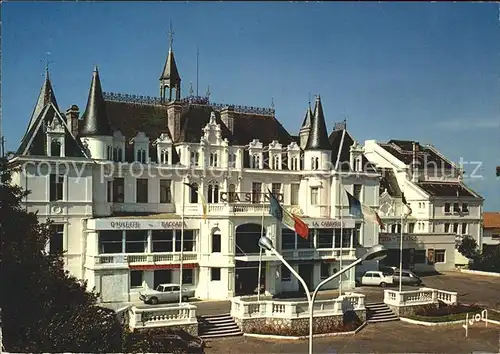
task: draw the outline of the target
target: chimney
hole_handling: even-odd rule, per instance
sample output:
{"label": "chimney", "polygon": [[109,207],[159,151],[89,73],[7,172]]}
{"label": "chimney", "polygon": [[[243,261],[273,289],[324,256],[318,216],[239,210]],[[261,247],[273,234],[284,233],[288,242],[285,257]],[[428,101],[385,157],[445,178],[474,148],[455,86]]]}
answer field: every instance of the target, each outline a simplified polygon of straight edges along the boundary
{"label": "chimney", "polygon": [[222,121],[231,132],[232,133],[234,133],[234,107],[232,106],[228,106],[224,108],[223,108],[221,112],[221,119]]}
{"label": "chimney", "polygon": [[420,174],[419,167],[418,155],[419,151],[419,143],[417,142],[413,142],[412,145],[413,150],[412,163],[412,182],[414,182],[415,183],[419,181],[419,172]]}
{"label": "chimney", "polygon": [[77,136],[79,132],[79,107],[76,105],[72,105],[66,112],[65,114],[68,126],[73,136]]}
{"label": "chimney", "polygon": [[173,140],[175,141],[179,138],[180,134],[181,115],[183,107],[181,102],[177,101],[170,101],[167,106],[167,116],[168,114],[167,122],[168,128]]}

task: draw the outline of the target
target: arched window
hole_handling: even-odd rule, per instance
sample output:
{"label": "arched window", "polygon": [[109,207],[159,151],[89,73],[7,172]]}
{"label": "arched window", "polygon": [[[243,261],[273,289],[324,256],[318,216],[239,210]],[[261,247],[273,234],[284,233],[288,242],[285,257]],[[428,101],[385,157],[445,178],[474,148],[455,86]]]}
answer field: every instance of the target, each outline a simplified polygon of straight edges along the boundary
{"label": "arched window", "polygon": [[279,155],[275,155],[274,157],[273,155],[273,169],[279,169],[280,165],[280,157]]}
{"label": "arched window", "polygon": [[191,165],[194,166],[198,166],[199,164],[199,153],[197,152],[191,152]]}
{"label": "arched window", "polygon": [[163,164],[168,164],[169,162],[169,151],[166,149],[162,149],[160,153],[160,163]]}
{"label": "arched window", "polygon": [[253,155],[252,156],[252,164],[251,168],[255,168],[256,169],[260,168],[260,158],[259,154],[255,154]]}
{"label": "arched window", "polygon": [[189,202],[192,203],[198,203],[198,185],[197,183],[193,183],[191,184],[193,188],[189,188],[190,194]]}
{"label": "arched window", "polygon": [[[60,157],[61,155],[61,143],[57,140],[52,140],[51,143],[51,156],[55,156]],[[109,154],[109,151],[108,152]]]}
{"label": "arched window", "polygon": [[143,149],[137,149],[137,155],[136,159],[138,162],[145,163],[146,161],[146,151]]}
{"label": "arched window", "polygon": [[217,167],[218,165],[218,156],[217,152],[213,152],[211,153],[210,154],[210,158],[209,165],[212,167]]}
{"label": "arched window", "polygon": [[228,164],[230,168],[235,168],[236,166],[236,154],[232,153],[230,153],[228,157]]}
{"label": "arched window", "polygon": [[118,147],[115,147],[113,150],[113,160],[116,162],[118,162],[122,160],[122,149]]}
{"label": "arched window", "polygon": [[210,181],[208,187],[208,203],[218,203],[219,201],[219,184],[215,181]]}
{"label": "arched window", "polygon": [[228,188],[228,200],[230,203],[235,202],[236,189],[234,184],[230,184]]}

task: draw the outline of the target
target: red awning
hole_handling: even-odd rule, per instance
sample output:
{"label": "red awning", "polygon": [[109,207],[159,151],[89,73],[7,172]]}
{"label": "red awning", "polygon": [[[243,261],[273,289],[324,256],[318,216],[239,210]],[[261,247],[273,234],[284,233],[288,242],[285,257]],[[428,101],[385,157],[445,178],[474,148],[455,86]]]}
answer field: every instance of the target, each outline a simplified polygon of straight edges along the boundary
{"label": "red awning", "polygon": [[[129,269],[134,270],[153,270],[172,269],[178,269],[180,268],[180,264],[152,264],[150,265],[129,265]],[[187,264],[183,264],[183,269],[193,269],[199,266],[198,265],[197,263],[189,263]]]}

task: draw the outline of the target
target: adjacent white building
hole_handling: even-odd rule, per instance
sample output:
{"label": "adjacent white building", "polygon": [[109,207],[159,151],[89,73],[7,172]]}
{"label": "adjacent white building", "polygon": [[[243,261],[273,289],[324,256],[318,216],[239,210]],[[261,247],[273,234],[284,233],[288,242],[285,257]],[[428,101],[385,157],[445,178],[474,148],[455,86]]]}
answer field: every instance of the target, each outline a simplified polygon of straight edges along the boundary
{"label": "adjacent white building", "polygon": [[[10,165],[23,168],[13,176],[18,185],[31,191],[24,202],[28,211],[38,212],[41,221],[52,219],[54,232],[46,251],[64,251],[65,264],[72,274],[85,280],[98,291],[103,302],[123,302],[136,300],[139,290],[162,283],[182,281],[184,286],[195,289],[198,297],[206,299],[227,299],[239,294],[253,293],[257,286],[259,250],[257,242],[262,233],[270,237],[279,251],[287,258],[311,287],[356,258],[356,252],[378,243],[378,226],[352,217],[349,213],[345,189],[373,208],[379,207],[379,173],[366,161],[363,148],[352,139],[341,123],[328,133],[320,97],[316,98],[313,111],[309,105],[299,135],[291,135],[277,120],[274,109],[214,104],[206,97],[181,97],[181,80],[171,47],[160,80],[160,98],[103,93],[98,70],[94,70],[86,108],[82,116],[74,104],[64,114],[58,107],[48,71],[26,133]],[[263,253],[262,281],[268,294],[299,290],[299,284],[274,256]],[[268,189],[278,195],[284,207],[309,223],[310,235],[307,240],[286,229],[269,215]],[[344,290],[354,286],[354,269],[341,280]],[[365,261],[364,267],[377,267]],[[338,282],[332,282],[330,288],[338,287]]]}
{"label": "adjacent white building", "polygon": [[[422,145],[414,141],[392,140],[386,143],[370,140],[365,142],[365,155],[369,161],[375,165],[382,176],[379,213],[387,228],[379,236],[380,243],[385,245],[391,250],[384,263],[399,267],[399,254],[401,231],[403,232],[403,262],[405,266],[421,271],[444,270],[454,269],[455,265],[467,264],[467,260],[454,248],[464,235],[471,235],[481,246],[482,240],[483,198],[464,184],[463,173],[458,166],[444,156],[432,145]],[[412,209],[412,215],[402,222],[402,193]]]}
{"label": "adjacent white building", "polygon": [[500,245],[500,212],[484,212],[483,234],[482,239],[482,249],[484,253]]}

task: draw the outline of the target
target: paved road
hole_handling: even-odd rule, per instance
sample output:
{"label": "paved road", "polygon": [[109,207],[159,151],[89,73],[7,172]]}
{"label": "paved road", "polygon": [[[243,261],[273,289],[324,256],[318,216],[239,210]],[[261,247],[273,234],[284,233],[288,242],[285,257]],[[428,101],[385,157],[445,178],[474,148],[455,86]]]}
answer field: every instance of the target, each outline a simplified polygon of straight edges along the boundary
{"label": "paved road", "polygon": [[[398,321],[378,324],[370,324],[357,334],[353,336],[315,338],[315,353],[427,353],[470,353],[476,351],[480,351],[492,353],[500,353],[500,327],[486,327],[478,325],[469,329],[469,337],[465,339],[464,330],[461,326],[449,326],[427,327],[406,324]],[[294,341],[290,340],[270,340],[245,337],[231,337],[207,342],[206,354],[216,353],[307,353],[307,340]]]}
{"label": "paved road", "polygon": [[[454,291],[458,292],[459,302],[470,303],[477,303],[492,308],[500,309],[500,278],[473,275],[456,272],[449,272],[439,275],[435,275],[423,277],[424,282],[426,287],[435,288],[442,290]],[[230,312],[230,301],[194,301],[193,303],[198,307],[197,314],[202,315],[214,315]],[[367,303],[383,301],[383,289],[378,287],[359,287],[353,291],[365,294]],[[337,296],[338,292],[335,289],[318,293],[318,300],[326,299],[330,299]],[[415,290],[415,287],[404,286],[402,290]],[[305,300],[305,298],[294,298],[294,300]]]}

